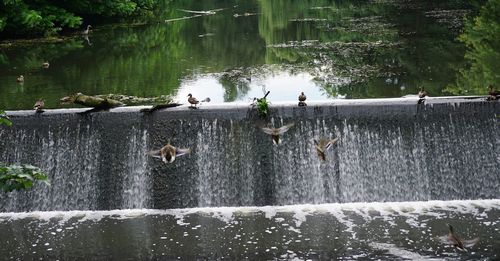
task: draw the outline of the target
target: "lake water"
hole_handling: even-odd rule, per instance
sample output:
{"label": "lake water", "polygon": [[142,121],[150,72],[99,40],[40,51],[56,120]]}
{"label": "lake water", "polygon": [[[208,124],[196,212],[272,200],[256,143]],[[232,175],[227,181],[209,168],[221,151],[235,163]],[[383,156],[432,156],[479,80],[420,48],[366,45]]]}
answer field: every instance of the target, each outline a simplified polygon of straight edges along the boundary
{"label": "lake water", "polygon": [[[455,39],[460,35],[466,16],[472,17],[478,14],[480,3],[467,1],[335,1],[319,0],[292,2],[282,0],[266,1],[164,1],[152,17],[131,24],[97,25],[87,38],[78,34],[66,36],[59,41],[44,41],[33,43],[5,43],[0,46],[0,109],[30,109],[39,97],[45,98],[47,107],[58,109],[60,97],[79,92],[91,95],[113,93],[148,97],[169,94],[184,103],[189,92],[200,98],[210,97],[213,102],[248,102],[251,98],[263,96],[263,89],[271,92],[269,99],[273,101],[295,101],[302,90],[311,100],[354,98],[397,97],[417,93],[419,86],[425,86],[432,97],[450,94],[442,91],[449,85],[455,83],[461,69],[465,66],[464,55],[466,51],[464,44]],[[16,82],[17,75],[25,75],[23,85]],[[40,65],[47,60],[51,66],[46,70]]]}

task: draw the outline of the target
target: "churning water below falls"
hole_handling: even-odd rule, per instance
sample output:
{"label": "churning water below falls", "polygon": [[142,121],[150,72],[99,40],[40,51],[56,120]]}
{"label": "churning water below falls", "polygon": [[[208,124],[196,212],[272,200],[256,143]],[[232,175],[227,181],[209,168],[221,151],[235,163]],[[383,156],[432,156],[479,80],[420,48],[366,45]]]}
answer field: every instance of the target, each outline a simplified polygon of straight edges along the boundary
{"label": "churning water below falls", "polygon": [[[383,203],[358,203],[249,207],[198,208],[163,210],[137,209],[133,210],[0,213],[0,256],[5,260],[219,260],[322,260],[339,259],[346,260],[361,259],[404,260],[497,260],[500,256],[500,200],[472,200],[468,201],[439,201]],[[464,239],[477,238],[477,243],[462,252],[443,242],[443,238],[448,232],[446,223],[453,224],[457,233]]]}

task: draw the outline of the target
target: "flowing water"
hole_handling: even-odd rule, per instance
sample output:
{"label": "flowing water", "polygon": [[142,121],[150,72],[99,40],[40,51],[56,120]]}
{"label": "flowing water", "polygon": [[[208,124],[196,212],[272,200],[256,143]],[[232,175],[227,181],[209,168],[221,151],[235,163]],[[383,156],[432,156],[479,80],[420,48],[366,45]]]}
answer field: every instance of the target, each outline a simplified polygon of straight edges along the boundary
{"label": "flowing water", "polygon": [[[319,260],[343,259],[422,260],[495,260],[500,258],[500,141],[499,104],[476,100],[430,99],[417,107],[416,98],[369,100],[341,100],[345,98],[398,97],[415,93],[421,85],[434,95],[463,92],[464,54],[471,51],[455,38],[462,32],[465,17],[475,17],[484,1],[326,1],[229,1],[164,1],[151,17],[133,24],[97,25],[87,39],[75,34],[54,42],[0,44],[0,109],[29,109],[37,98],[44,97],[48,108],[58,108],[58,98],[78,91],[88,94],[116,93],[141,96],[171,95],[183,103],[190,92],[201,99],[209,95],[214,103],[235,102],[224,106],[204,104],[198,111],[180,107],[148,114],[139,112],[139,108],[120,108],[105,113],[77,114],[78,109],[48,111],[42,114],[8,111],[15,125],[11,127],[0,126],[0,162],[34,164],[48,173],[52,186],[37,184],[27,192],[0,193],[0,259],[11,260]],[[190,148],[192,152],[169,165],[147,155],[148,151],[159,149],[168,142],[181,148]],[[447,233],[446,223],[451,223],[462,238],[479,240],[465,252],[459,251],[442,240]],[[247,100],[262,96],[263,90],[269,90],[272,103],[269,119],[262,121]],[[259,129],[266,125],[278,127],[290,123],[296,124],[282,136],[282,144],[274,147],[269,136]],[[338,137],[340,141],[327,152],[325,163],[318,160],[313,139]],[[282,105],[277,101],[295,101],[301,90],[308,95],[308,108]],[[20,73],[26,77],[22,85],[15,81]],[[39,67],[46,60],[50,62],[48,70]],[[215,11],[193,15],[192,10]],[[495,61],[489,71],[496,78]],[[499,50],[486,50],[493,58]],[[335,103],[309,101],[335,99]],[[472,94],[483,94],[482,89],[473,89]]]}
{"label": "flowing water", "polygon": [[[134,210],[9,213],[0,213],[0,255],[6,260],[173,260],[330,260],[334,259],[349,260],[497,260],[500,256],[500,200],[473,200],[469,201],[444,201],[299,205],[275,207],[249,207],[160,210]],[[467,248],[467,252],[459,251],[442,240],[448,233],[446,223],[452,224],[459,236],[466,240],[476,239],[478,243]]]}
{"label": "flowing water", "polygon": [[[498,103],[476,101],[453,104],[445,100],[416,107],[415,100],[401,99],[397,101],[389,99],[370,102],[359,101],[350,105],[294,107],[288,106],[275,106],[267,123],[258,118],[257,113],[247,105],[206,106],[197,110],[180,107],[148,114],[140,113],[138,108],[125,109],[93,114],[77,114],[72,111],[63,111],[40,115],[29,112],[12,112],[13,126],[0,128],[0,160],[11,163],[28,163],[39,166],[48,173],[53,186],[36,186],[32,191],[0,195],[0,210],[9,212],[63,210],[105,210],[139,208],[157,208],[162,209],[194,207],[249,206],[359,202],[489,199],[499,198],[500,131]],[[169,141],[180,148],[190,148],[192,152],[186,156],[178,157],[172,165],[147,155],[148,151],[160,148]],[[281,137],[282,144],[274,146],[271,137],[259,129],[266,124],[277,127],[290,123],[296,124]],[[326,162],[320,161],[314,147],[314,139],[339,137],[339,142],[326,152]]]}
{"label": "flowing water", "polygon": [[[381,1],[345,1],[315,0],[290,3],[284,0],[220,1],[161,1],[153,16],[134,24],[96,25],[87,39],[77,35],[65,36],[60,42],[6,43],[0,45],[0,109],[29,109],[39,97],[45,98],[47,107],[57,108],[59,98],[77,92],[91,95],[113,93],[141,96],[171,95],[184,103],[188,92],[199,98],[209,97],[215,102],[249,101],[252,97],[262,97],[262,88],[271,91],[270,101],[295,101],[300,92],[304,91],[310,100],[346,98],[397,97],[417,93],[419,86],[425,86],[433,97],[468,90],[468,85],[455,86],[461,76],[459,70],[466,68],[464,57],[466,50],[464,44],[456,40],[462,31],[465,18],[477,16],[479,8],[486,1],[405,1],[401,0]],[[485,63],[484,73],[497,72],[498,63]],[[468,94],[485,94],[487,82],[481,88],[473,90]],[[189,11],[216,10],[202,15],[193,14]],[[19,75],[25,75],[25,82],[19,85],[15,78]],[[500,50],[488,50],[488,57],[494,57]],[[49,69],[42,69],[41,64],[45,61],[51,62]],[[497,77],[483,76],[494,84]]]}

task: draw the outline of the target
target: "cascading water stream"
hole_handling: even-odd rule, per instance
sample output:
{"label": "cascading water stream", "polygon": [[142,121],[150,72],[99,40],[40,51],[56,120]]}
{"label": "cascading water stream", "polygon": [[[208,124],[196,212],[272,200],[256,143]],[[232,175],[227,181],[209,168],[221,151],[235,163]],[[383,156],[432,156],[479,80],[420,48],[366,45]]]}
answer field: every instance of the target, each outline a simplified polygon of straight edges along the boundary
{"label": "cascading water stream", "polygon": [[[47,171],[53,186],[36,185],[31,192],[1,194],[0,211],[67,210],[99,210],[141,208],[168,208],[302,204],[309,203],[411,201],[498,198],[500,141],[497,104],[473,102],[458,105],[445,103],[429,104],[418,108],[411,104],[370,104],[301,108],[284,106],[273,110],[269,122],[263,122],[246,107],[206,108],[195,111],[182,108],[157,112],[151,116],[135,111],[101,113],[83,116],[68,112],[59,114],[27,115],[21,112],[13,116],[14,128],[0,128],[0,160],[15,163],[32,163]],[[146,155],[149,150],[160,148],[169,141],[180,148],[189,148],[193,151],[188,155],[177,158],[173,164],[167,164]],[[272,145],[271,137],[259,129],[264,123],[277,127],[293,122],[295,126],[282,135],[282,145]],[[339,137],[339,142],[326,152],[327,160],[322,163],[317,157],[313,139]]]}

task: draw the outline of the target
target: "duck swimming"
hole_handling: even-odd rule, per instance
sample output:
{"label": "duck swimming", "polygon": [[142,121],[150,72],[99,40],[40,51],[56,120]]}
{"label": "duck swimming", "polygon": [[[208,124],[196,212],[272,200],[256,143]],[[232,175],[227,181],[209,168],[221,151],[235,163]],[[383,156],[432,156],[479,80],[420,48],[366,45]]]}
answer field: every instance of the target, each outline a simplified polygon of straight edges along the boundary
{"label": "duck swimming", "polygon": [[273,143],[276,145],[278,145],[281,143],[280,136],[290,129],[293,125],[294,127],[294,123],[290,123],[279,128],[275,128],[261,127],[261,129],[263,132],[272,136]]}
{"label": "duck swimming", "polygon": [[301,91],[301,93],[298,98],[299,102],[298,105],[301,106],[307,106],[307,104],[305,102],[307,97],[306,96],[303,91],[302,93]]}
{"label": "duck swimming", "polygon": [[154,157],[161,158],[164,163],[170,163],[174,162],[175,158],[178,157],[185,155],[190,153],[192,151],[188,148],[189,149],[183,149],[177,148],[173,146],[169,143],[164,146],[160,149],[158,150],[150,151],[148,154]]}
{"label": "duck swimming", "polygon": [[326,157],[325,153],[330,147],[338,142],[339,138],[336,138],[332,140],[331,139],[321,138],[319,141],[315,140],[314,141],[315,146],[318,156],[319,157],[321,161],[326,161]]}
{"label": "duck swimming", "polygon": [[41,97],[40,99],[38,99],[34,105],[34,108],[32,108],[36,111],[34,112],[40,113],[44,112],[44,101]]}

